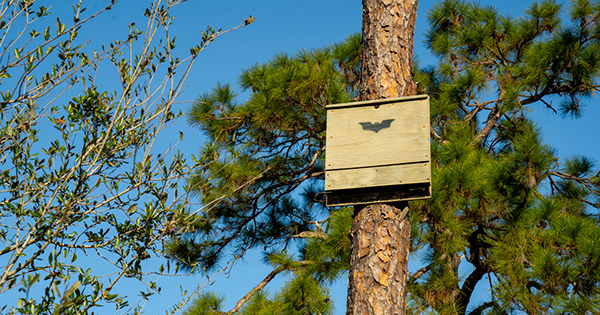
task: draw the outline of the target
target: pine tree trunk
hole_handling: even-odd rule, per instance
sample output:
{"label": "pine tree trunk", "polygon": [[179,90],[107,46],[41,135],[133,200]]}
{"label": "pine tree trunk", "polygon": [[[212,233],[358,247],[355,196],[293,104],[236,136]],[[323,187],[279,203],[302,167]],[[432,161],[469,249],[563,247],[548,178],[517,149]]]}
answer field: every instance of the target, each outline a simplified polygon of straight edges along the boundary
{"label": "pine tree trunk", "polygon": [[[370,205],[363,208],[355,207],[355,217],[351,232],[352,239],[347,307],[347,315],[383,314],[396,315],[405,315],[406,299],[406,283],[408,276],[407,264],[410,239],[410,226],[407,203],[393,204],[380,204]],[[418,0],[363,0],[363,58],[362,73],[359,97],[361,101],[412,95],[416,95],[416,86],[412,78],[413,39]]]}
{"label": "pine tree trunk", "polygon": [[404,314],[406,303],[406,281],[408,277],[407,263],[410,238],[410,224],[408,214],[408,207],[405,202],[403,206],[384,204],[370,205],[357,211],[351,231],[352,244],[351,251],[347,314],[380,314],[397,315]]}
{"label": "pine tree trunk", "polygon": [[412,72],[414,32],[418,0],[363,0],[363,21],[362,29],[363,53],[359,97],[360,101],[415,95],[417,90],[412,78]]}

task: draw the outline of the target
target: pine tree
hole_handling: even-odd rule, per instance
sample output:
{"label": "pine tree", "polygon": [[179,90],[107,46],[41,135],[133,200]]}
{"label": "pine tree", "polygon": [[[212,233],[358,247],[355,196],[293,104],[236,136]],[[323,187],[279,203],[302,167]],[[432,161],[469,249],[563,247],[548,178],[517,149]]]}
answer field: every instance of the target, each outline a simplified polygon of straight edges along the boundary
{"label": "pine tree", "polygon": [[[600,199],[600,174],[594,159],[577,155],[561,160],[551,144],[543,142],[541,127],[527,113],[532,107],[545,108],[567,118],[583,116],[582,103],[600,89],[600,1],[573,0],[564,22],[562,6],[550,0],[532,4],[521,18],[500,15],[494,8],[455,0],[447,0],[434,5],[428,16],[427,48],[439,59],[439,65],[412,70],[418,91],[431,96],[433,199],[410,202],[411,251],[426,260],[425,266],[409,275],[407,313],[466,314],[504,314],[524,312],[528,314],[600,312]],[[268,63],[258,64],[242,73],[241,87],[250,94],[247,101],[238,104],[230,86],[217,86],[211,93],[201,96],[190,111],[190,122],[202,129],[211,138],[201,153],[209,162],[189,183],[206,204],[216,205],[197,220],[196,232],[171,243],[171,255],[208,269],[223,259],[231,259],[255,247],[275,255],[299,247],[295,262],[302,262],[301,270],[324,284],[342,275],[348,267],[349,242],[345,236],[350,230],[353,208],[323,209],[324,105],[355,100],[361,69],[360,36],[352,36],[342,43],[313,51],[301,51],[294,57],[278,56]],[[471,297],[478,284],[491,285],[485,301],[477,303]],[[466,275],[459,274],[459,266],[468,266],[471,271]]]}
{"label": "pine tree", "polygon": [[205,292],[205,293],[198,295],[190,305],[189,304],[182,314],[183,315],[217,315],[223,313],[222,309],[226,298],[224,295],[211,292]]}
{"label": "pine tree", "polygon": [[[351,101],[355,92],[348,88],[346,78],[339,73],[330,48],[311,51],[300,51],[297,56],[278,55],[267,64],[258,64],[244,71],[239,79],[243,88],[251,93],[246,103],[236,103],[236,96],[229,85],[217,85],[210,93],[200,96],[189,112],[189,122],[203,130],[209,138],[200,152],[204,166],[190,179],[189,188],[197,192],[204,204],[214,204],[210,211],[202,214],[197,221],[196,233],[172,242],[170,249],[174,256],[189,259],[190,266],[196,263],[204,269],[210,269],[231,248],[238,256],[251,248],[282,249],[299,239],[326,234],[321,226],[329,213],[323,206],[324,196],[319,185],[324,175],[322,156],[325,140],[325,104]],[[353,67],[353,61],[346,59],[344,67]],[[348,41],[360,41],[360,37],[353,37]],[[294,198],[299,192],[305,198]]]}
{"label": "pine tree", "polygon": [[[432,98],[434,184],[432,201],[415,203],[413,240],[415,249],[424,248],[430,264],[411,276],[409,283],[413,310],[433,309],[441,313],[466,313],[524,311],[531,314],[573,312],[598,309],[598,273],[587,268],[598,265],[600,252],[590,247],[598,238],[598,174],[594,173],[589,159],[576,157],[560,162],[550,144],[543,143],[539,129],[526,113],[531,106],[545,106],[562,115],[581,115],[580,100],[596,90],[600,64],[598,34],[598,2],[573,1],[570,14],[571,24],[563,26],[560,17],[561,5],[548,1],[533,4],[522,18],[515,19],[499,15],[494,8],[456,1],[445,1],[435,6],[429,15],[431,28],[427,36],[427,46],[441,59],[438,67],[417,75],[420,85]],[[493,284],[489,300],[481,305],[468,305],[474,288],[487,274]],[[466,261],[473,266],[473,271],[463,279],[459,279],[458,266]],[[560,108],[553,109],[550,99],[561,100]],[[551,193],[543,194],[548,186]]]}
{"label": "pine tree", "polygon": [[[347,307],[346,314],[391,314],[404,315],[407,295],[408,262],[411,228],[407,201],[394,203],[382,201],[381,203],[353,207],[355,215],[350,233],[351,245]],[[418,0],[389,1],[363,0],[362,35],[362,64],[359,91],[359,100],[366,101],[416,95],[416,85],[412,78],[413,48],[415,26],[418,4]]]}
{"label": "pine tree", "polygon": [[[218,85],[209,93],[201,95],[188,113],[190,123],[201,128],[210,139],[201,150],[202,168],[190,179],[189,187],[199,195],[203,203],[212,205],[209,212],[200,214],[196,222],[195,231],[172,241],[167,250],[171,257],[188,264],[189,269],[210,271],[216,267],[221,259],[235,259],[251,249],[263,249],[267,254],[267,262],[274,266],[272,276],[293,269],[299,278],[305,272],[319,282],[326,280],[332,281],[347,270],[349,244],[346,227],[351,220],[352,209],[338,209],[331,212],[324,207],[323,180],[323,155],[325,140],[325,104],[348,102],[356,98],[356,79],[360,71],[360,36],[351,36],[344,43],[311,51],[300,51],[296,56],[278,55],[266,64],[258,64],[243,72],[240,78],[241,86],[251,94],[246,102],[238,103],[230,85]],[[288,256],[286,249],[300,247],[300,255]],[[323,245],[314,243],[312,239],[322,240],[328,249],[317,248]],[[259,292],[264,287],[260,284],[252,292]],[[272,279],[271,275],[265,275],[266,282]]]}

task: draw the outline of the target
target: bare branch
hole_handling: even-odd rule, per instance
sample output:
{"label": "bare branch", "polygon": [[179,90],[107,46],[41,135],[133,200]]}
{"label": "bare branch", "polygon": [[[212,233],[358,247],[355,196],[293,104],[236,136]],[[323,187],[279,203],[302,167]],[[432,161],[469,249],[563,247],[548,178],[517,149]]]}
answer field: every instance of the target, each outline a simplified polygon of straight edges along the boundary
{"label": "bare branch", "polygon": [[417,280],[424,274],[430,270],[433,264],[428,265],[428,266],[421,268],[414,273],[411,274],[408,280],[409,283],[413,283]]}
{"label": "bare branch", "polygon": [[[287,270],[284,266],[279,266],[271,272],[256,286],[252,289],[237,302],[234,308],[224,314],[231,315],[239,311],[246,302],[251,299],[254,294],[261,290],[281,272]],[[308,265],[312,262],[306,261],[302,261],[295,263],[295,265],[304,266]]]}
{"label": "bare branch", "polygon": [[239,311],[244,304],[255,294],[260,290],[262,290],[268,283],[274,279],[276,275],[285,270],[286,269],[281,266],[271,272],[256,286],[245,295],[236,303],[235,307],[226,313],[225,314],[231,315]]}
{"label": "bare branch", "polygon": [[325,232],[321,231],[304,231],[300,233],[292,236],[294,238],[319,238],[324,240],[328,239],[329,236]]}
{"label": "bare branch", "polygon": [[474,139],[476,142],[480,142],[489,135],[489,134],[497,124],[498,120],[502,117],[502,113],[500,110],[501,103],[501,99],[499,99],[494,107],[489,114],[484,127],[475,135]]}
{"label": "bare branch", "polygon": [[433,138],[440,141],[440,142],[445,143],[448,141],[446,140],[444,140],[435,130],[431,125],[430,128],[430,132]]}
{"label": "bare branch", "polygon": [[579,177],[572,174],[570,174],[562,172],[553,171],[548,174],[553,175],[563,179],[572,180],[573,180],[584,185],[590,192],[596,195],[600,196],[600,192],[597,190],[600,190],[600,184],[594,182],[587,178]]}

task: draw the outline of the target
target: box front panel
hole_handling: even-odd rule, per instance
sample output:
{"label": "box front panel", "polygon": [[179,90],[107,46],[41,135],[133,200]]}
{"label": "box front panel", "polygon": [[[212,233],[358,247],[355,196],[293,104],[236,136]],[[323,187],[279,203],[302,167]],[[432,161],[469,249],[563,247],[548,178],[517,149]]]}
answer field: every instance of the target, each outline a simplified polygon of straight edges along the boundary
{"label": "box front panel", "polygon": [[429,104],[428,99],[406,101],[384,104],[380,106],[374,105],[328,109],[327,113],[326,170],[357,168],[430,161],[429,110]]}

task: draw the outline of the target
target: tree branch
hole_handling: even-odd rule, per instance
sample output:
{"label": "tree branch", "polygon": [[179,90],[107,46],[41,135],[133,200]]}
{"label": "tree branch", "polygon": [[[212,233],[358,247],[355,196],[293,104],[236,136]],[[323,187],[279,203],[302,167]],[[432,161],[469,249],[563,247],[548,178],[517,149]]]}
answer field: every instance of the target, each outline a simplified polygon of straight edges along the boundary
{"label": "tree branch", "polygon": [[422,268],[411,274],[408,280],[409,283],[413,283],[417,280],[424,274],[430,270],[432,266],[432,264]]}
{"label": "tree branch", "polygon": [[480,103],[474,102],[477,104],[472,105],[467,105],[477,107],[467,114],[463,120],[465,121],[469,121],[479,112],[484,109],[486,109],[485,106],[489,105],[489,104],[497,102],[499,100],[489,100],[491,101],[487,101]]}
{"label": "tree branch", "polygon": [[325,232],[321,231],[304,231],[294,235],[291,237],[296,238],[319,238],[324,240],[328,239],[329,236]]}
{"label": "tree branch", "polygon": [[501,99],[500,98],[494,107],[489,114],[487,119],[486,121],[486,125],[475,135],[474,140],[477,142],[479,142],[486,138],[496,125],[498,121],[502,115],[502,113],[500,110],[501,103]]}
{"label": "tree branch", "polygon": [[463,285],[460,291],[459,296],[457,300],[457,309],[460,314],[465,314],[468,303],[469,305],[470,298],[476,285],[487,272],[488,271],[476,267],[474,271],[470,274],[463,284]]}
{"label": "tree branch", "polygon": [[[234,308],[224,314],[232,315],[240,310],[243,305],[244,304],[251,299],[253,295],[257,293],[258,291],[263,289],[268,283],[274,279],[274,277],[283,271],[289,269],[284,266],[279,266],[270,273],[256,286],[237,302]],[[295,265],[304,266],[312,263],[308,261],[299,261],[293,264]]]}
{"label": "tree branch", "polygon": [[446,143],[447,141],[448,140],[444,140],[435,130],[431,125],[430,128],[430,132],[433,138],[440,141],[442,143]]}
{"label": "tree branch", "polygon": [[[484,312],[483,311],[491,307],[498,306],[498,304],[497,303],[493,301],[489,301],[482,304],[476,308],[472,310],[469,314],[470,315],[480,315]],[[501,310],[501,314],[507,314],[505,311]]]}
{"label": "tree branch", "polygon": [[569,180],[573,180],[584,185],[591,192],[596,195],[600,196],[600,192],[593,190],[595,189],[599,189],[600,191],[600,184],[595,183],[590,180],[591,179],[579,177],[575,175],[562,172],[557,172],[555,171],[548,174],[553,175],[563,179]]}
{"label": "tree branch", "polygon": [[256,293],[261,290],[272,280],[273,280],[276,275],[285,270],[285,267],[280,266],[275,269],[266,276],[263,280],[236,303],[235,307],[226,313],[227,315],[231,315],[239,311],[243,305],[245,303]]}

